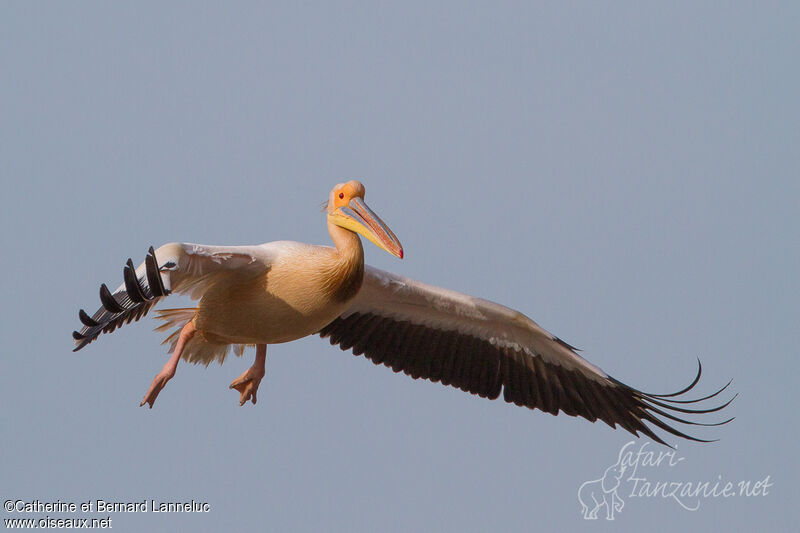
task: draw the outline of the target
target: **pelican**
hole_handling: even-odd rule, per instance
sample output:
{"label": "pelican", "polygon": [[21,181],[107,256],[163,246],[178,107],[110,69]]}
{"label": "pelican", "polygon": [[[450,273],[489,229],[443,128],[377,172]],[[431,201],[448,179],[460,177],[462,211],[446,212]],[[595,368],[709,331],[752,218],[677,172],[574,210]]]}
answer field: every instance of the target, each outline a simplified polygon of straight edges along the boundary
{"label": "pelican", "polygon": [[198,307],[158,310],[159,331],[172,330],[163,342],[170,345],[171,356],[155,377],[140,404],[152,407],[162,389],[175,374],[180,359],[193,363],[223,362],[230,348],[241,357],[246,346],[255,346],[254,364],[229,385],[240,393],[239,404],[257,401],[257,390],[265,372],[267,345],[292,341],[316,333],[332,344],[409,376],[442,383],[485,398],[497,399],[502,391],[504,401],[556,415],[560,412],[620,427],[638,437],[640,433],[667,445],[654,431],[655,427],[675,436],[699,442],[710,442],[682,432],[670,423],[715,426],[730,422],[703,423],[680,418],[677,414],[696,415],[720,411],[734,399],[706,409],[686,406],[718,396],[729,384],[702,398],[686,399],[684,395],[698,383],[702,370],[699,360],[697,374],[689,385],[671,394],[646,393],[622,383],[578,355],[576,349],[519,312],[493,302],[416,281],[365,265],[360,235],[401,260],[404,249],[395,234],[364,202],[365,187],[355,180],[333,187],[325,209],[328,231],[335,247],[280,241],[252,246],[214,246],[186,243],[169,243],[149,252],[137,268],[129,258],[123,270],[123,283],[112,293],[104,283],[100,288],[101,307],[91,316],[81,309],[78,316],[84,327],[73,333],[76,352],[103,334],[140,318],[171,292],[189,294]]}

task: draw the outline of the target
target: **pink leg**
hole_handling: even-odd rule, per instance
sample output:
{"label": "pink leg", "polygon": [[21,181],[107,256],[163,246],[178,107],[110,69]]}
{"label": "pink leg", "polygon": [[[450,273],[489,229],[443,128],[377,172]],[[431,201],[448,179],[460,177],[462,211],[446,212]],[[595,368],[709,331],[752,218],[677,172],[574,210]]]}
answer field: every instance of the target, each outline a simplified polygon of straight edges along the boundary
{"label": "pink leg", "polygon": [[261,380],[265,374],[266,344],[258,344],[256,347],[256,357],[253,365],[239,377],[231,383],[230,388],[235,389],[240,392],[240,407],[250,399],[254,405],[257,401],[257,390]]}
{"label": "pink leg", "polygon": [[139,406],[143,406],[146,402],[152,408],[155,401],[159,393],[170,379],[175,375],[176,369],[185,345],[193,336],[195,332],[195,327],[193,321],[189,321],[182,329],[174,351],[168,362],[164,365],[162,369],[155,377],[150,387]]}

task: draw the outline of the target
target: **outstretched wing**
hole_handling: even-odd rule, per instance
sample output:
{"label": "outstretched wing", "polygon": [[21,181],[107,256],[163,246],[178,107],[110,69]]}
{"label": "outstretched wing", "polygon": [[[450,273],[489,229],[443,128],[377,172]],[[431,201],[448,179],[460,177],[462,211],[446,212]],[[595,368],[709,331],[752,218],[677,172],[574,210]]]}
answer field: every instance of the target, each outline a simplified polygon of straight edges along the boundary
{"label": "outstretched wing", "polygon": [[188,293],[195,299],[199,298],[210,284],[219,276],[229,275],[235,271],[251,270],[255,272],[268,269],[274,255],[274,248],[267,244],[256,246],[211,246],[188,243],[168,243],[155,250],[151,246],[143,263],[135,269],[130,258],[123,269],[124,282],[112,293],[104,283],[100,288],[100,298],[102,305],[91,317],[82,308],[78,315],[83,325],[80,331],[73,331],[76,352],[94,340],[102,333],[112,332],[118,327],[142,317],[161,299],[173,292]]}
{"label": "outstretched wing", "polygon": [[573,347],[543,329],[523,314],[498,304],[456,292],[428,285],[367,266],[362,288],[346,312],[319,332],[344,350],[352,349],[355,355],[363,354],[375,364],[383,364],[398,372],[402,371],[413,378],[424,378],[491,399],[499,397],[501,391],[506,402],[541,410],[555,415],[562,411],[571,416],[581,416],[591,421],[602,420],[613,428],[618,424],[636,436],[640,432],[660,443],[665,444],[644,422],[648,422],[672,435],[707,443],[677,430],[662,419],[693,425],[721,425],[731,420],[709,424],[680,419],[674,413],[698,414],[719,411],[733,401],[708,409],[690,409],[680,406],[713,398],[729,385],[708,396],[694,400],[674,399],[693,388],[700,379],[701,369],[698,360],[698,374],[690,385],[679,392],[663,395],[645,393],[621,383],[578,355]]}

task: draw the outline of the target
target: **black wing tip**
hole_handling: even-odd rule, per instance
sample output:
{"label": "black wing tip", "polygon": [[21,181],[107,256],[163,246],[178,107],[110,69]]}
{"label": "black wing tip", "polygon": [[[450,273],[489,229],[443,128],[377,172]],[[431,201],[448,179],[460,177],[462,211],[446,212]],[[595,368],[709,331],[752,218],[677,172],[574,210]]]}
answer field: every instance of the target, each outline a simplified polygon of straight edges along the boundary
{"label": "black wing tip", "polygon": [[94,340],[94,338],[88,335],[82,334],[77,331],[73,331],[72,336],[74,341],[76,345],[72,351],[76,352],[83,348]]}
{"label": "black wing tip", "polygon": [[125,308],[117,301],[109,290],[105,283],[102,283],[100,289],[100,298],[101,302],[106,310],[111,313],[121,313],[125,311]]}
{"label": "black wing tip", "polygon": [[649,396],[657,398],[661,401],[667,402],[673,404],[689,404],[698,403],[715,397],[721,393],[729,387],[732,383],[734,379],[730,379],[725,385],[716,391],[708,395],[699,398],[688,400],[678,400],[669,398],[665,398],[662,396]]}
{"label": "black wing tip", "polygon": [[[699,358],[697,358],[698,368],[697,373],[689,385],[676,392],[665,394],[650,393],[636,389],[610,376],[606,376],[611,382],[628,389],[633,390],[638,393],[649,397],[662,399],[667,398],[671,398],[682,395],[691,390],[696,386],[700,379],[702,372],[702,365]],[[674,400],[666,400],[670,402]]]}
{"label": "black wing tip", "polygon": [[144,303],[145,301],[149,300],[144,288],[140,284],[136,275],[136,270],[131,258],[129,257],[123,270],[123,277],[126,291],[130,300],[136,304]]}
{"label": "black wing tip", "polygon": [[150,246],[147,254],[145,258],[145,270],[147,281],[153,296],[156,297],[166,296],[169,292],[165,287],[162,280],[158,263],[153,246]]}
{"label": "black wing tip", "polygon": [[91,317],[81,308],[79,311],[79,319],[84,326],[89,327],[96,327],[100,324]]}
{"label": "black wing tip", "polygon": [[[78,313],[80,321],[83,325],[82,332],[74,331],[73,336],[76,346],[73,351],[77,351],[92,342],[102,333],[107,333],[133,320],[137,320],[146,314],[153,305],[158,297],[165,296],[171,292],[165,289],[159,270],[153,246],[150,246],[145,262],[146,270],[146,276],[140,280],[136,273],[136,269],[131,258],[127,260],[123,269],[123,277],[125,290],[118,293],[122,300],[118,300],[105,283],[101,284],[99,294],[102,306],[94,316],[90,316],[81,308]],[[147,286],[142,285],[146,278]]]}
{"label": "black wing tip", "polygon": [[[667,394],[655,394],[642,392],[619,381],[609,376],[609,381],[620,388],[633,398],[642,411],[639,423],[646,421],[675,436],[688,440],[701,443],[716,442],[720,439],[702,439],[680,431],[655,415],[671,420],[680,424],[695,426],[712,427],[721,426],[729,423],[736,418],[732,417],[719,422],[699,422],[678,417],[671,413],[683,413],[691,415],[700,415],[718,412],[730,405],[740,395],[736,392],[731,398],[720,405],[704,409],[688,409],[679,405],[694,404],[715,398],[732,384],[733,379],[729,380],[724,386],[712,393],[698,398],[685,400],[676,398],[691,391],[697,385],[702,374],[702,365],[699,358],[697,358],[698,368],[697,373],[689,385],[676,392]],[[672,448],[669,444],[657,439],[655,440]]]}

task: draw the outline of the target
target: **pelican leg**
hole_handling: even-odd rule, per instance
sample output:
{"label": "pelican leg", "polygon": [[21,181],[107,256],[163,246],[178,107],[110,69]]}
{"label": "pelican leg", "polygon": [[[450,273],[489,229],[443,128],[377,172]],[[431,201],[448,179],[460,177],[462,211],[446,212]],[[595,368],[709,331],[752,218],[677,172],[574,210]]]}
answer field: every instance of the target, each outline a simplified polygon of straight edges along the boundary
{"label": "pelican leg", "polygon": [[159,393],[170,379],[175,375],[176,369],[183,350],[186,344],[193,336],[195,332],[195,327],[193,321],[189,321],[181,330],[174,352],[162,369],[155,377],[151,385],[140,404],[140,407],[147,403],[151,409]]}
{"label": "pelican leg", "polygon": [[253,365],[239,377],[231,383],[229,389],[235,389],[240,392],[240,406],[245,404],[249,399],[255,405],[257,401],[257,390],[261,380],[265,374],[266,344],[258,344],[256,347],[256,356]]}

